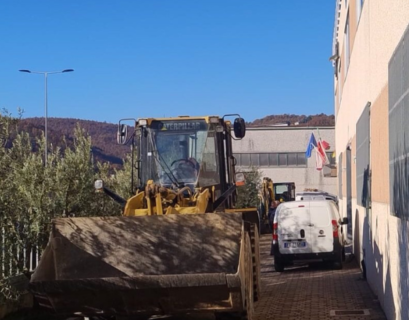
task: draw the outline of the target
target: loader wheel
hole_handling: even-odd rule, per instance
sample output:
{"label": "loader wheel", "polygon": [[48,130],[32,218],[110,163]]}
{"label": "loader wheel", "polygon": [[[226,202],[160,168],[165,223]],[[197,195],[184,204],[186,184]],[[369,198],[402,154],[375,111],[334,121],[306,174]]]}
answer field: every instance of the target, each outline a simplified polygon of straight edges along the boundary
{"label": "loader wheel", "polygon": [[253,282],[254,302],[258,301],[259,300],[261,296],[260,267],[260,255],[259,238],[259,234],[255,224],[252,224],[250,228],[250,234],[252,250],[252,254],[253,274]]}
{"label": "loader wheel", "polygon": [[254,292],[253,269],[253,260],[252,245],[250,239],[250,235],[246,232],[245,239],[245,264],[246,268],[245,273],[246,274],[245,281],[247,281],[245,288],[245,310],[241,316],[241,320],[252,320],[254,313]]}

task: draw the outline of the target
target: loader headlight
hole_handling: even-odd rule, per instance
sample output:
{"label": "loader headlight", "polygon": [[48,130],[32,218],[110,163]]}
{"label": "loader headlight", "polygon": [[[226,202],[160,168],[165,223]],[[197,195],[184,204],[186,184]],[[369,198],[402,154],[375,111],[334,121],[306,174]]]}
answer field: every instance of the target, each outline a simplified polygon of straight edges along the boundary
{"label": "loader headlight", "polygon": [[138,119],[138,125],[141,126],[146,126],[147,124],[147,119]]}
{"label": "loader headlight", "polygon": [[98,192],[103,190],[103,185],[104,187],[103,180],[99,179],[97,180],[95,180],[94,185],[95,191]]}

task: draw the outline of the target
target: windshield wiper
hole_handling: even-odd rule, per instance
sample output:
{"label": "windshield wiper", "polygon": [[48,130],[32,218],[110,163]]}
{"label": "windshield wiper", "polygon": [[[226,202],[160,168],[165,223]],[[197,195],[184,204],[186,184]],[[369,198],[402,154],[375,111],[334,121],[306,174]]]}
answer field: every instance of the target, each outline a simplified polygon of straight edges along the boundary
{"label": "windshield wiper", "polygon": [[[182,186],[181,185],[176,178],[170,169],[168,165],[163,159],[160,154],[157,150],[153,140],[152,135],[153,134],[149,133],[151,145],[153,150],[152,151],[153,154],[155,159],[159,164],[162,169],[171,182],[177,186],[178,188]],[[163,165],[163,163],[166,167],[166,169]]]}

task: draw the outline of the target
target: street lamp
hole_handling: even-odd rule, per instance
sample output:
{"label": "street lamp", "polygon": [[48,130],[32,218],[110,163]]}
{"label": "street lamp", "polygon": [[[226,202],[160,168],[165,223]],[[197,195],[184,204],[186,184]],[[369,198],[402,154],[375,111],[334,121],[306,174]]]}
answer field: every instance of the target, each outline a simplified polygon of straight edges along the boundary
{"label": "street lamp", "polygon": [[45,83],[45,129],[45,151],[44,164],[46,167],[47,163],[47,156],[48,152],[47,147],[48,141],[47,136],[48,138],[47,131],[47,126],[48,112],[47,85],[47,78],[49,74],[53,74],[71,72],[75,71],[72,69],[65,69],[61,71],[43,72],[36,71],[32,71],[24,69],[25,70],[18,70],[21,72],[37,74],[42,74],[44,75]]}

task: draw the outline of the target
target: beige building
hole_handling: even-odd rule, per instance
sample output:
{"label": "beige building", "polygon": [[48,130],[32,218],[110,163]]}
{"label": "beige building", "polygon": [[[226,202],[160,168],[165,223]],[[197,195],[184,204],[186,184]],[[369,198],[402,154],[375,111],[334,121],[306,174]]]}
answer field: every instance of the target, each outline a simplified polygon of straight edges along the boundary
{"label": "beige building", "polygon": [[380,302],[388,319],[409,319],[409,207],[408,203],[409,195],[409,33],[409,0],[337,0],[336,5],[332,62],[334,66],[334,93],[336,124],[336,131],[335,135],[338,171],[338,194],[341,199],[340,206],[343,213],[351,218],[352,223],[349,229],[357,259],[365,261],[367,280]]}

